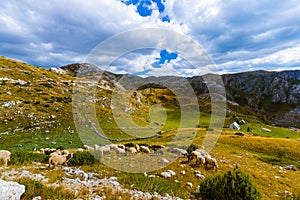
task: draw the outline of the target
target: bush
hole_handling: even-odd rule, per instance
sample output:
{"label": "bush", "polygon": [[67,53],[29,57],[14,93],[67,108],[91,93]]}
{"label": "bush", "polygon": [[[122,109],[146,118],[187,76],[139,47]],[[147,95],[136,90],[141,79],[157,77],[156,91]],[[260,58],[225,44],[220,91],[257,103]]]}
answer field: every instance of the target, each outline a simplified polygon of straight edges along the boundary
{"label": "bush", "polygon": [[188,147],[187,151],[189,155],[191,152],[197,150],[195,149],[199,149],[198,148],[196,145],[192,144]]}
{"label": "bush", "polygon": [[197,196],[207,200],[212,200],[216,199],[221,200],[257,200],[262,198],[260,193],[252,182],[249,176],[243,172],[239,170],[234,170],[232,171],[228,171],[222,175],[217,175],[209,177],[203,181],[200,185],[200,194]]}
{"label": "bush", "polygon": [[44,154],[39,154],[31,152],[25,151],[12,151],[11,158],[11,159],[10,163],[15,165],[19,165],[32,164],[32,162],[39,162],[44,163],[48,162],[48,158],[50,157]]}
{"label": "bush", "polygon": [[[92,165],[100,162],[99,161],[94,157],[97,156],[97,158],[100,158],[100,155],[99,155],[94,152],[95,155],[93,155],[89,152],[76,152],[73,156],[73,158],[72,158],[68,161],[68,165],[71,166],[77,166],[88,165]],[[97,152],[97,153],[101,153],[99,152]]]}

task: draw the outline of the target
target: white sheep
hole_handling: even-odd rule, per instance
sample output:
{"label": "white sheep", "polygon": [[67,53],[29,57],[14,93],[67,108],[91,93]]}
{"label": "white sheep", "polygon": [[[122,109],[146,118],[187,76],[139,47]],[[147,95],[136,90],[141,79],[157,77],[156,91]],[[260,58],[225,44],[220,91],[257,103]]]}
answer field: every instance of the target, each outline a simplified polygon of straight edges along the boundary
{"label": "white sheep", "polygon": [[124,149],[118,148],[116,150],[117,154],[126,154],[126,151]]}
{"label": "white sheep", "polygon": [[149,148],[145,146],[140,146],[140,151],[144,153],[151,153]]}
{"label": "white sheep", "polygon": [[55,151],[55,152],[50,153],[50,156],[59,155],[61,155],[59,151]]}
{"label": "white sheep", "polygon": [[216,159],[211,157],[210,155],[206,155],[205,158],[205,167],[209,167],[207,166],[209,165],[213,168],[211,169],[218,168],[218,164]]}
{"label": "white sheep", "polygon": [[54,167],[60,165],[67,164],[67,163],[73,156],[73,154],[69,154],[67,155],[54,155],[49,158],[49,166],[50,168],[52,164]]}
{"label": "white sheep", "polygon": [[83,148],[87,150],[92,150],[94,148],[89,146],[90,145],[83,145]]}
{"label": "white sheep", "polygon": [[196,149],[195,151],[199,152],[201,155],[205,157],[206,155],[210,155],[202,148],[200,149]]}
{"label": "white sheep", "polygon": [[189,161],[193,160],[195,157],[196,161],[196,164],[199,164],[200,166],[204,166],[205,164],[206,159],[205,158],[201,153],[201,152],[194,150],[196,151],[192,151],[189,157]]}
{"label": "white sheep", "polygon": [[97,149],[101,152],[101,155],[108,154],[110,154],[111,153],[110,146],[108,145],[104,146],[101,146],[101,147]]}
{"label": "white sheep", "polygon": [[117,144],[118,148],[124,149],[125,151],[125,145],[121,144]]}
{"label": "white sheep", "polygon": [[137,143],[135,146],[135,147],[138,153],[139,151],[140,153],[140,147]]}
{"label": "white sheep", "polygon": [[111,150],[116,150],[116,152],[119,148],[117,144],[110,144],[109,146]]}
{"label": "white sheep", "polygon": [[7,166],[8,161],[10,161],[10,157],[11,153],[7,150],[0,150],[0,160],[3,160],[5,166]]}
{"label": "white sheep", "polygon": [[186,150],[178,148],[170,148],[168,151],[172,153],[177,154],[184,157],[188,156],[188,152]]}
{"label": "white sheep", "polygon": [[125,149],[127,153],[127,154],[132,155],[137,154],[137,151],[135,147],[126,147]]}
{"label": "white sheep", "polygon": [[62,155],[67,155],[71,153],[67,150],[63,150],[61,154]]}

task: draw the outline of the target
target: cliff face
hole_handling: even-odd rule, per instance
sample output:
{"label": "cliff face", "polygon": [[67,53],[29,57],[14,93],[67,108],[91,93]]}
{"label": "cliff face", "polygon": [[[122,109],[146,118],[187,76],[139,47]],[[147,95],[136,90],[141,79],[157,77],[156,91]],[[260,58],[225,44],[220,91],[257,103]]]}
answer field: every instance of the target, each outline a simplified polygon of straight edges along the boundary
{"label": "cliff face", "polygon": [[258,108],[260,103],[262,103],[266,100],[271,101],[268,103],[286,103],[290,105],[295,105],[300,104],[300,71],[293,71],[273,72],[269,72],[260,71],[256,72],[252,72],[236,74],[228,75],[223,76],[224,83],[226,87],[228,97],[232,100],[236,100],[243,105],[253,106]]}
{"label": "cliff face", "polygon": [[278,125],[289,126],[300,126],[300,111],[300,70],[296,70],[294,71],[270,72],[260,71],[235,74],[223,75],[224,84],[226,88],[227,98],[232,101],[237,102],[239,105],[248,107],[256,112],[270,122]]}

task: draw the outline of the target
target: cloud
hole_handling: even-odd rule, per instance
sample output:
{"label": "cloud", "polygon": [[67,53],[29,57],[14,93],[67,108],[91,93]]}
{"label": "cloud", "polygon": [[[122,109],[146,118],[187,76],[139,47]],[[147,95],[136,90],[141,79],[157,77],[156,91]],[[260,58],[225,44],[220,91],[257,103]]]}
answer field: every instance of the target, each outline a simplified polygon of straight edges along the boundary
{"label": "cloud", "polygon": [[[254,70],[260,69],[269,70],[281,70],[285,68],[281,66],[289,66],[289,68],[294,69],[300,69],[300,60],[299,56],[300,52],[300,44],[297,45],[291,48],[285,48],[287,49],[280,50],[272,54],[252,59],[244,60],[236,60],[223,63],[222,66],[224,69],[231,69],[231,72],[246,71],[245,69],[253,71]],[[261,66],[265,66],[262,69]],[[229,72],[228,70],[226,71]]]}
{"label": "cloud", "polygon": [[[258,1],[236,1],[204,0],[200,1],[190,0],[104,0],[94,1],[64,0],[42,1],[37,3],[31,0],[0,1],[0,30],[1,44],[0,54],[36,65],[45,67],[54,66],[59,66],[71,63],[84,61],[89,54],[97,45],[113,36],[124,32],[141,28],[159,28],[176,31],[189,37],[196,43],[202,46],[201,51],[188,43],[181,43],[174,38],[174,44],[171,48],[161,45],[167,42],[155,36],[149,36],[150,41],[135,41],[138,45],[142,42],[146,44],[158,40],[158,51],[152,51],[153,55],[139,53],[129,59],[121,60],[127,68],[114,66],[113,72],[128,72],[139,71],[141,67],[146,69],[149,64],[147,59],[157,58],[157,52],[163,49],[169,49],[173,52],[185,51],[184,55],[188,61],[192,60],[197,70],[200,65],[201,73],[208,69],[212,72],[232,72],[263,69],[290,69],[300,65],[299,60],[295,56],[299,49],[300,39],[300,5],[297,0],[275,2],[270,0]],[[166,69],[175,69],[184,75],[191,74],[197,74],[192,67],[182,64],[181,69],[177,62],[169,62],[175,66],[166,66]],[[102,56],[103,60],[109,61],[114,56],[107,53]],[[206,52],[209,54],[203,63],[198,57]],[[221,70],[216,69],[209,61],[209,55]],[[127,45],[128,41],[124,40],[122,45]],[[130,67],[136,63],[135,67]]]}

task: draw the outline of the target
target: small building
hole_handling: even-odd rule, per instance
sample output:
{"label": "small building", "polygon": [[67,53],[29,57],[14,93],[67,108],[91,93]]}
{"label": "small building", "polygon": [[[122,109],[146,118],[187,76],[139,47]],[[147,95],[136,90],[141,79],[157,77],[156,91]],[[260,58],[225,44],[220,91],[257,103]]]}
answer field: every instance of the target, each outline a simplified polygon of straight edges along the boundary
{"label": "small building", "polygon": [[266,128],[260,128],[263,130],[267,132],[271,132],[271,130]]}
{"label": "small building", "polygon": [[240,125],[236,122],[232,122],[234,123],[230,124],[229,128],[236,130],[240,130]]}

